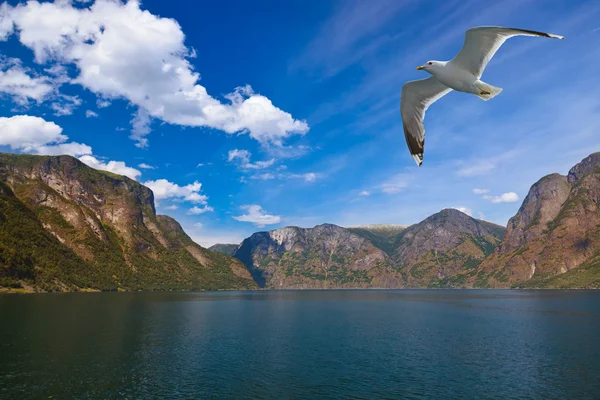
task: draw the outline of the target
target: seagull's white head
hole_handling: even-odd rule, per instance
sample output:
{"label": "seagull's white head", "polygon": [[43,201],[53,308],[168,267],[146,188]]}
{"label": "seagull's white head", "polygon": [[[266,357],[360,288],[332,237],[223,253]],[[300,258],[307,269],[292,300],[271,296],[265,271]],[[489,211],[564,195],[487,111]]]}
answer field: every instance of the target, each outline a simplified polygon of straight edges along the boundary
{"label": "seagull's white head", "polygon": [[429,61],[423,65],[416,68],[416,70],[423,70],[432,74],[438,69],[442,67],[446,64],[445,62],[435,61],[431,60],[433,61]]}

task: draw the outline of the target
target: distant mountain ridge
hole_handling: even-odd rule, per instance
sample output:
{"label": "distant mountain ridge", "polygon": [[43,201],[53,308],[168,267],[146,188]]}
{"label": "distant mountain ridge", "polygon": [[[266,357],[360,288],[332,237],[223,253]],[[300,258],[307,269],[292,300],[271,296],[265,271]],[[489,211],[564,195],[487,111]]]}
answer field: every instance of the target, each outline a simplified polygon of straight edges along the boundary
{"label": "distant mountain ridge", "polygon": [[475,219],[455,209],[446,209],[408,227],[390,224],[363,225],[343,227],[327,224],[308,229],[293,227],[287,227],[268,232],[258,232],[246,239],[232,255],[244,262],[260,285],[267,288],[386,287],[458,287],[463,288],[526,287],[600,288],[600,153],[594,153],[573,167],[566,176],[551,174],[541,179],[533,185],[518,212],[508,223],[508,229],[489,222]]}
{"label": "distant mountain ridge", "polygon": [[209,247],[208,249],[212,251],[224,254],[230,256],[232,256],[235,251],[239,246],[239,244],[216,244],[214,245]]}
{"label": "distant mountain ridge", "polygon": [[[490,253],[501,238],[504,228],[484,221],[478,221],[455,209],[445,209],[422,222],[407,228],[400,226],[376,226],[345,228],[330,224],[319,225],[313,228],[288,227],[254,234],[242,242],[233,255],[246,264],[260,286],[270,288],[317,288],[350,287],[379,288],[452,286],[451,278],[465,267],[473,269]],[[446,260],[444,264],[439,263],[440,259]]]}

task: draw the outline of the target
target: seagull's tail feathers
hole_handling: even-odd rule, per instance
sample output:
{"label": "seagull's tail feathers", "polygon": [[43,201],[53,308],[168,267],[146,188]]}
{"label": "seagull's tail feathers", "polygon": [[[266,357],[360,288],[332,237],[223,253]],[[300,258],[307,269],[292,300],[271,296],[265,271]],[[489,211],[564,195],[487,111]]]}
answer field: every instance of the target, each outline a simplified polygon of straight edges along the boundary
{"label": "seagull's tail feathers", "polygon": [[477,88],[479,89],[481,94],[477,94],[478,97],[485,101],[486,101],[494,97],[500,93],[501,93],[503,89],[498,87],[493,86],[481,81],[477,81],[476,84]]}

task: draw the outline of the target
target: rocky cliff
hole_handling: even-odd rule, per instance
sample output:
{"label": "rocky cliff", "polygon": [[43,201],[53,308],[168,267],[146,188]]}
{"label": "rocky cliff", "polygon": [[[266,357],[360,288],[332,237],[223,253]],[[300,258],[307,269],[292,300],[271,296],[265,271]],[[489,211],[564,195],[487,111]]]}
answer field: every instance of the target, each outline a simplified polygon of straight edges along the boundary
{"label": "rocky cliff", "polygon": [[444,210],[409,228],[400,227],[380,229],[371,227],[360,227],[344,228],[329,224],[320,225],[309,229],[289,227],[267,232],[259,232],[246,239],[233,255],[245,263],[259,285],[271,288],[290,288],[371,287],[383,288],[461,286],[467,279],[461,276],[457,282],[451,278],[466,270],[473,271],[493,249],[501,238],[504,228],[482,221],[476,220],[457,210]]}
{"label": "rocky cliff", "polygon": [[597,268],[600,248],[600,153],[594,153],[572,168],[566,176],[551,174],[541,179],[533,185],[518,212],[509,222],[507,232],[504,239],[491,256],[482,263],[477,276],[472,282],[475,287],[539,286],[544,287],[597,287],[600,283],[600,268]]}
{"label": "rocky cliff", "polygon": [[[70,156],[51,157],[7,154],[0,154],[0,181],[2,185],[0,209],[0,231],[3,236],[0,247],[4,255],[0,262],[0,278],[14,286],[19,284],[38,290],[77,290],[88,289],[111,290],[174,290],[247,288],[255,286],[246,268],[236,260],[207,250],[194,243],[184,232],[179,224],[168,216],[156,216],[152,191],[129,178],[93,169]],[[13,253],[27,258],[26,263],[31,265],[27,273],[15,272],[16,261],[6,261]],[[43,248],[52,248],[55,253],[51,262],[44,256]],[[21,240],[9,240],[10,235],[19,235]],[[33,237],[41,238],[46,245],[38,244]],[[21,247],[32,249],[27,255]]]}
{"label": "rocky cliff", "polygon": [[234,256],[244,262],[260,286],[270,288],[356,288],[377,287],[386,288],[403,287],[403,281],[399,272],[394,268],[390,259],[384,251],[376,247],[367,239],[347,229],[332,224],[325,224],[310,228],[287,227],[268,232],[258,232],[243,241],[239,248],[235,251]]}

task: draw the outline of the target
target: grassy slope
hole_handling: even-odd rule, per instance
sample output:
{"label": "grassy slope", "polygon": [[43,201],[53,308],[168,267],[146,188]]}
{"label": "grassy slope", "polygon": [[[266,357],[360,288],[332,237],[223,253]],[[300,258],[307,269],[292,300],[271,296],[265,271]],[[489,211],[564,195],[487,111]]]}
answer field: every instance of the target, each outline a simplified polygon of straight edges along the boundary
{"label": "grassy slope", "polygon": [[592,260],[584,264],[565,273],[549,278],[534,278],[526,282],[514,285],[515,288],[556,288],[560,289],[577,288],[589,288],[600,289],[600,257],[597,257]]}
{"label": "grassy slope", "polygon": [[66,287],[72,290],[76,287],[82,288],[91,287],[105,287],[110,284],[107,279],[94,271],[89,264],[80,258],[71,250],[62,244],[51,234],[45,230],[34,212],[29,209],[20,201],[16,198],[10,188],[0,181],[0,286],[11,287],[21,287],[20,281],[47,291],[58,290],[62,287]]}
{"label": "grassy slope", "polygon": [[[18,288],[20,280],[24,285],[47,291],[87,289],[112,290],[198,290],[255,288],[254,282],[235,275],[229,267],[239,262],[224,255],[211,252],[196,245],[183,231],[177,222],[175,232],[171,231],[172,224],[162,227],[163,232],[174,245],[163,247],[149,230],[142,226],[132,228],[134,247],[128,246],[113,227],[98,220],[86,206],[65,198],[42,182],[35,180],[21,180],[15,184],[15,194],[0,178],[0,286]],[[113,199],[123,199],[135,207],[142,207],[154,222],[162,225],[154,215],[152,203],[148,198],[152,193],[140,184],[125,177],[93,169],[70,157],[52,157],[6,154],[0,153],[0,177],[12,177],[14,169],[24,171],[43,165],[51,169],[59,169],[73,179],[86,183],[86,189],[93,194],[111,195]],[[56,209],[38,205],[33,199],[39,191],[50,194],[95,220],[106,238],[101,241],[87,226],[83,229],[75,229]],[[84,248],[89,260],[84,260],[43,227],[48,226],[73,248]],[[186,246],[196,246],[208,262],[200,262],[186,250]]]}

